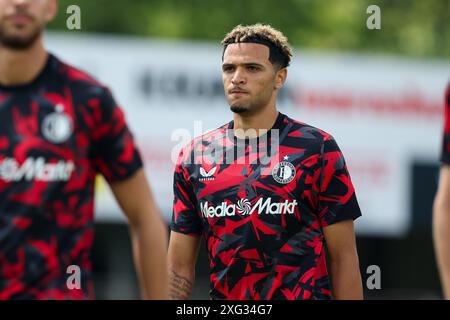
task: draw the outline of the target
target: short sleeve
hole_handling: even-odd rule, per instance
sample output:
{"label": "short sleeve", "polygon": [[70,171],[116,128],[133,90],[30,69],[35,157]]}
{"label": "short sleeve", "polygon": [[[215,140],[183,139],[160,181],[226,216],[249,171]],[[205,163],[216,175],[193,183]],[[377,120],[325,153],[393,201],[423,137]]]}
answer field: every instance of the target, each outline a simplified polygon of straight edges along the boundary
{"label": "short sleeve", "polygon": [[442,143],[441,155],[440,159],[442,163],[449,165],[450,165],[450,84],[449,84],[446,91],[445,98],[444,107],[445,105],[444,118],[444,133]]}
{"label": "short sleeve", "polygon": [[177,162],[174,173],[173,186],[174,197],[172,219],[170,226],[171,230],[188,235],[201,235],[203,230],[202,223],[197,211],[197,202],[192,185],[189,178],[189,174],[183,164],[183,150],[181,152]]}
{"label": "short sleeve", "polygon": [[143,166],[140,154],[135,144],[134,138],[127,125],[123,111],[116,103],[111,93],[108,89],[105,88],[99,100],[99,106],[94,114],[96,127],[93,130],[92,137],[93,141],[91,151],[96,171],[101,173],[109,183],[124,180],[130,177],[139,169]]}
{"label": "short sleeve", "polygon": [[319,216],[319,220],[322,227],[333,224],[340,221],[347,220],[354,220],[362,215],[355,193],[354,187],[351,180],[344,157],[339,147],[333,137],[327,136],[324,140],[321,151],[321,170],[319,178],[318,212]]}

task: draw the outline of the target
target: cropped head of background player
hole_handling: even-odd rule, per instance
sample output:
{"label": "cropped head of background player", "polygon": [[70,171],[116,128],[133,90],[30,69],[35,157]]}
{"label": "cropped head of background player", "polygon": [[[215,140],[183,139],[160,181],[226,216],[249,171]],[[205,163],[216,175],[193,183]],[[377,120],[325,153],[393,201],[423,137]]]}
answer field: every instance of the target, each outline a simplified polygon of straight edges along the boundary
{"label": "cropped head of background player", "polygon": [[42,36],[43,31],[47,23],[51,21],[55,16],[57,12],[57,0],[0,0],[0,45],[7,48],[15,50],[20,50],[27,49],[34,45]]}
{"label": "cropped head of background player", "polygon": [[250,26],[238,26],[227,34],[222,42],[224,49],[223,53],[222,76],[225,94],[232,112],[234,112],[235,128],[242,128],[251,127],[249,121],[254,118],[259,125],[254,124],[253,128],[270,127],[277,114],[276,107],[276,100],[278,92],[286,81],[287,71],[292,55],[287,39],[282,33],[266,25],[257,24]]}
{"label": "cropped head of background player", "polygon": [[31,82],[35,77],[43,68],[47,60],[48,56],[47,52],[44,47],[42,34],[46,24],[54,18],[57,12],[58,0],[0,0],[0,84],[10,86],[20,85]]}

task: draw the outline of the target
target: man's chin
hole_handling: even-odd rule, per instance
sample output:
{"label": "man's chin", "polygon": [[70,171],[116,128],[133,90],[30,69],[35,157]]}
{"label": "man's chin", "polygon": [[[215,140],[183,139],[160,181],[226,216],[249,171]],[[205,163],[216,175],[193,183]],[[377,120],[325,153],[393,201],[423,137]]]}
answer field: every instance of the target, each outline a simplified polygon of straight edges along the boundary
{"label": "man's chin", "polygon": [[40,31],[31,35],[25,36],[15,36],[1,35],[0,33],[0,45],[1,45],[6,48],[13,50],[26,50],[33,46],[39,37],[41,33]]}
{"label": "man's chin", "polygon": [[240,106],[230,106],[230,110],[235,113],[238,114],[242,114],[248,111],[248,108],[247,108]]}

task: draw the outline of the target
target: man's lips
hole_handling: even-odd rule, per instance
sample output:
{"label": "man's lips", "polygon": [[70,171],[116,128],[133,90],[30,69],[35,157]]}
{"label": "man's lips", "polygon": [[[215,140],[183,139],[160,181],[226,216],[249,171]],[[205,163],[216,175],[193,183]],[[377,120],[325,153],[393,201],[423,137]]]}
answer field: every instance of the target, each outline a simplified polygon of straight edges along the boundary
{"label": "man's lips", "polygon": [[8,17],[7,19],[11,21],[15,24],[25,24],[30,22],[33,20],[29,15],[23,14],[16,14]]}
{"label": "man's lips", "polygon": [[229,90],[229,94],[248,94],[248,91],[243,90],[239,89],[231,89],[233,90]]}

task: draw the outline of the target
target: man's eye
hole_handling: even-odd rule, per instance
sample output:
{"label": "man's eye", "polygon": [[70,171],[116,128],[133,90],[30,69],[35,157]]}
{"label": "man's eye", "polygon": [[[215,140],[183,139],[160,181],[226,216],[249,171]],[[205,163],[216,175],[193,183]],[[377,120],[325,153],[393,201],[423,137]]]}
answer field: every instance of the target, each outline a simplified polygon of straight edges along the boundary
{"label": "man's eye", "polygon": [[255,71],[259,70],[259,68],[255,66],[249,66],[246,68],[250,71]]}
{"label": "man's eye", "polygon": [[224,67],[223,70],[225,72],[230,72],[234,70],[234,68],[230,66],[226,67]]}

